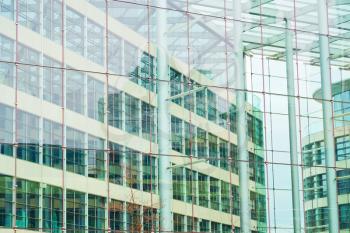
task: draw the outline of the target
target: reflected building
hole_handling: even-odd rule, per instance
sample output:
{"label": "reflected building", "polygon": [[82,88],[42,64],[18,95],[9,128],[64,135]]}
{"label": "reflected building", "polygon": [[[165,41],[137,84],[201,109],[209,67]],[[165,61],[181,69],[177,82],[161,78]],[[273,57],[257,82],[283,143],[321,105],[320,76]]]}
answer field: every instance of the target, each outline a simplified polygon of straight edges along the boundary
{"label": "reflected building", "polygon": [[[157,150],[157,129],[156,44],[148,46],[145,38],[112,17],[119,9],[111,8],[111,14],[106,17],[103,6],[105,1],[75,1],[43,0],[21,1],[15,11],[15,1],[0,1],[0,145],[0,229],[21,229],[48,232],[155,232],[158,227],[158,211],[159,207],[157,163],[158,157]],[[187,65],[175,57],[170,57],[169,66],[171,96],[180,96],[169,101],[171,117],[171,160],[173,164],[173,196],[172,205],[174,232],[232,232],[231,213],[235,232],[239,232],[239,183],[237,153],[236,112],[233,95],[227,101],[225,88],[201,88],[215,85],[206,72],[193,70],[189,75]],[[252,232],[266,232],[266,202],[264,165],[262,112],[249,104],[247,108],[249,151],[251,226]],[[189,161],[197,162],[191,167]]]}
{"label": "reflected building", "polygon": [[[325,163],[325,148],[323,138],[324,138],[323,131],[318,131],[303,138],[303,143],[304,183],[305,217],[307,232],[311,233],[320,232],[328,232],[328,217],[327,194],[326,172]],[[334,120],[334,135],[337,175],[337,196],[340,232],[349,232],[350,228],[350,201],[349,197],[350,191],[350,138],[349,134],[350,106],[350,79],[332,84]],[[317,90],[313,97],[318,100],[322,100],[321,90]]]}

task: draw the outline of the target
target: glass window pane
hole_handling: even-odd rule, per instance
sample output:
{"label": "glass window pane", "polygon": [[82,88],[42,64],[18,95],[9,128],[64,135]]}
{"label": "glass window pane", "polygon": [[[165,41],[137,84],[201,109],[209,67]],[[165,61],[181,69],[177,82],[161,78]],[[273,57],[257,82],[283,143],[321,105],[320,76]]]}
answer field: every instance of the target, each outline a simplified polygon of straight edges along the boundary
{"label": "glass window pane", "polygon": [[0,174],[0,227],[5,227],[9,228],[12,227],[12,214],[13,210],[12,205],[12,192],[13,182],[11,177]]}
{"label": "glass window pane", "polygon": [[14,0],[3,0],[0,5],[0,15],[5,17],[11,20],[15,19],[14,18]]}
{"label": "glass window pane", "polygon": [[39,70],[40,60],[40,56],[39,52],[33,50],[23,45],[19,44],[18,48],[18,52],[19,62],[24,64],[18,66],[17,72],[18,78],[18,88],[19,90],[39,98],[39,82],[40,74]]}
{"label": "glass window pane", "polygon": [[85,50],[84,37],[85,29],[84,16],[80,14],[68,7],[67,6],[66,13],[66,47],[79,54],[83,56],[84,56],[84,48]]}
{"label": "glass window pane", "polygon": [[98,64],[103,65],[104,63],[104,32],[103,27],[102,27],[90,20],[87,20],[87,58],[92,61]]}
{"label": "glass window pane", "polygon": [[142,228],[141,215],[141,206],[134,204],[130,203],[126,203],[126,221],[127,231],[130,232],[140,232]]}
{"label": "glass window pane", "polygon": [[84,98],[85,98],[84,88],[85,84],[85,78],[83,73],[76,71],[71,70],[67,70],[66,75],[66,107],[71,110],[81,114],[84,114],[85,108]]}
{"label": "glass window pane", "polygon": [[60,1],[56,0],[44,0],[43,3],[43,35],[47,38],[59,44],[61,43],[62,37],[62,5]]}
{"label": "glass window pane", "polygon": [[84,133],[74,129],[67,127],[66,131],[66,143],[67,147],[66,152],[67,172],[68,171],[83,175],[85,174],[85,169],[86,165],[85,158],[86,155],[84,139],[85,137]]}
{"label": "glass window pane", "polygon": [[11,156],[13,155],[13,127],[14,123],[13,112],[13,108],[7,106],[2,104],[0,104],[0,154]]}
{"label": "glass window pane", "polygon": [[126,185],[129,187],[136,189],[141,189],[140,183],[141,179],[141,175],[140,168],[141,168],[140,153],[134,150],[127,148],[125,148],[125,155],[126,177]]}
{"label": "glass window pane", "polygon": [[39,226],[39,183],[29,181],[20,179],[17,180],[16,199],[16,227],[33,230],[38,230]]}
{"label": "glass window pane", "polygon": [[173,116],[171,116],[171,123],[172,141],[172,149],[181,153],[183,152],[183,145],[182,141],[183,137],[183,124],[182,120]]}
{"label": "glass window pane", "polygon": [[43,80],[43,99],[57,105],[61,105],[62,99],[62,82],[63,84],[62,76],[62,72],[60,68],[61,66],[59,62],[55,61],[48,57],[44,56]]}
{"label": "glass window pane", "polygon": [[43,122],[43,164],[60,169],[62,169],[63,165],[62,160],[62,125],[58,123],[57,123],[44,119]]}
{"label": "glass window pane", "polygon": [[[14,60],[14,41],[4,36],[0,35],[0,61],[1,59],[0,66],[0,84],[2,84],[6,85],[10,87],[13,87],[14,81],[14,72],[15,68],[14,64],[8,63],[6,62],[13,62]],[[0,5],[0,11],[3,9],[1,3]],[[6,5],[3,6],[6,7]]]}
{"label": "glass window pane", "polygon": [[123,179],[125,172],[124,156],[123,147],[118,144],[111,142],[109,142],[109,151],[110,149],[109,158],[109,181],[116,184],[123,185]]}
{"label": "glass window pane", "polygon": [[142,154],[142,163],[143,169],[142,167],[143,175],[143,181],[142,179],[143,185],[143,191],[151,192],[153,193],[157,193],[157,186],[158,188],[157,179],[157,158],[147,154]]}
{"label": "glass window pane", "polygon": [[142,86],[151,91],[155,91],[155,70],[154,57],[144,52],[142,55],[141,59],[140,68],[140,80],[141,86]]}
{"label": "glass window pane", "polygon": [[89,134],[88,139],[88,176],[104,180],[105,176],[105,159],[104,144],[104,140],[100,138],[95,137]]}
{"label": "glass window pane", "polygon": [[88,219],[89,233],[103,232],[106,228],[105,209],[105,198],[103,197],[97,196],[90,194],[88,196]]}
{"label": "glass window pane", "polygon": [[141,103],[142,123],[142,134],[143,138],[150,140],[154,142],[156,141],[156,137],[155,118],[154,120],[155,114],[155,108],[149,104],[142,101]]}
{"label": "glass window pane", "polygon": [[85,205],[88,203],[85,203],[85,196],[86,194],[79,192],[67,189],[66,196],[66,218],[67,232],[73,233],[78,232],[80,233],[85,232],[85,215],[87,214],[85,211]]}
{"label": "glass window pane", "polygon": [[91,119],[92,118],[101,122],[104,122],[104,83],[96,80],[90,77],[88,77],[87,83],[88,97],[87,95],[88,101],[88,115]]}
{"label": "glass window pane", "polygon": [[47,185],[43,188],[43,197],[42,195],[43,203],[42,209],[43,213],[43,231],[45,232],[49,232],[58,233],[62,232],[63,222],[62,218],[63,216],[63,193],[61,188],[53,186]]}
{"label": "glass window pane", "polygon": [[115,200],[112,199],[110,203],[109,201],[109,211],[110,227],[112,231],[124,231],[127,229],[124,229],[125,219],[123,218],[124,216],[124,207],[123,202]]}
{"label": "glass window pane", "polygon": [[39,163],[39,117],[23,111],[19,110],[17,116],[17,140],[18,144],[17,151],[17,158],[23,159],[32,162]]}
{"label": "glass window pane", "polygon": [[19,9],[19,13],[18,20],[21,25],[25,26],[34,31],[40,33],[40,10],[41,2],[38,0],[19,0],[18,5]]}
{"label": "glass window pane", "polygon": [[122,129],[123,124],[122,111],[123,100],[122,99],[122,92],[114,88],[109,87],[108,90],[108,124],[112,126],[117,128]]}
{"label": "glass window pane", "polygon": [[131,95],[125,94],[125,127],[126,131],[132,134],[139,135],[140,129],[140,115],[139,117],[140,111],[140,107],[139,105],[140,101]]}
{"label": "glass window pane", "polygon": [[122,42],[121,38],[112,33],[113,32],[108,31],[108,67],[111,73],[117,75],[122,75],[124,74],[122,70],[123,66],[122,65],[123,60],[122,59],[122,52],[123,54],[122,47]]}

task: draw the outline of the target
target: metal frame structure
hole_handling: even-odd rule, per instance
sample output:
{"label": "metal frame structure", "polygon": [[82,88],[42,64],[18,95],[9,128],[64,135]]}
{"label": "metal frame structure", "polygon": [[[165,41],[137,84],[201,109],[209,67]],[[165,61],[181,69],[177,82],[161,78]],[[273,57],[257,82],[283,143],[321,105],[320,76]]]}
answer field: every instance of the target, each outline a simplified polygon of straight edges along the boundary
{"label": "metal frame structure", "polygon": [[[223,4],[224,1],[202,0],[158,0],[150,7],[151,11],[146,14],[150,22],[156,16],[156,27],[149,27],[151,33],[156,34],[158,73],[158,129],[159,154],[168,155],[170,148],[170,119],[168,105],[168,101],[186,94],[192,94],[206,87],[202,87],[169,98],[169,76],[167,72],[168,53],[188,63],[189,44],[191,45],[191,55],[193,64],[188,64],[192,69],[212,70],[212,79],[218,79],[230,69],[234,69],[235,84],[237,107],[237,126],[238,146],[240,165],[240,182],[241,232],[245,233],[250,231],[249,182],[249,169],[248,164],[249,158],[247,146],[246,86],[245,67],[243,57],[245,52],[278,60],[285,60],[288,86],[288,107],[292,187],[293,197],[294,232],[301,232],[300,199],[298,164],[297,134],[295,100],[293,52],[297,51],[299,60],[312,65],[320,65],[322,86],[323,120],[326,156],[329,215],[329,229],[331,233],[339,232],[335,160],[335,154],[333,130],[332,97],[330,67],[334,65],[346,69],[350,69],[350,49],[341,47],[350,41],[350,0],[295,0],[291,1],[275,0],[231,0],[227,0],[228,4]],[[172,231],[171,198],[172,181],[171,164],[168,156],[159,156],[160,210],[160,230],[166,232]],[[144,18],[139,13],[146,5],[144,0],[116,0],[107,2],[111,8],[116,7],[125,11],[118,15],[111,15],[141,34],[145,29]],[[294,48],[292,43],[293,37],[292,30],[298,31],[298,48]],[[62,75],[64,78],[64,32],[62,28]],[[227,19],[227,32],[216,30]],[[185,27],[193,28],[188,39],[189,43],[182,41],[188,36]],[[62,98],[62,126],[65,118],[64,102]],[[263,26],[268,29],[263,36],[259,26]],[[18,11],[16,17],[16,29],[18,28]],[[184,19],[184,15],[188,15],[189,23]],[[18,43],[18,32],[16,31],[16,46]],[[231,58],[227,64],[226,56]],[[228,12],[229,18],[222,12]],[[61,132],[63,140],[65,132]],[[226,39],[226,33],[231,36]],[[62,7],[62,15],[65,13]],[[16,64],[18,59],[16,53]],[[63,187],[65,181],[63,176]],[[18,10],[18,0],[16,4]]]}
{"label": "metal frame structure", "polygon": [[[332,127],[332,109],[330,83],[329,68],[330,64],[347,67],[349,61],[347,57],[349,50],[343,51],[336,48],[338,44],[350,37],[346,27],[342,27],[344,31],[329,39],[329,28],[338,27],[350,20],[349,11],[336,8],[350,2],[337,0],[330,1],[320,0],[315,3],[308,3],[304,1],[295,1],[293,10],[283,10],[283,2],[270,0],[255,2],[247,1],[241,4],[241,1],[233,1],[232,15],[233,25],[233,43],[226,40],[225,35],[215,30],[216,25],[221,19],[222,12],[227,9],[222,9],[219,3],[211,1],[200,0],[191,2],[190,7],[194,11],[189,14],[191,18],[190,27],[199,26],[203,31],[191,39],[193,50],[198,51],[199,64],[194,64],[203,67],[210,67],[205,61],[212,66],[207,70],[216,71],[215,78],[226,72],[223,60],[218,54],[225,52],[219,50],[223,42],[232,49],[235,60],[229,66],[233,66],[235,71],[237,96],[238,122],[238,142],[239,160],[248,162],[248,156],[246,144],[245,90],[245,79],[244,74],[243,51],[249,51],[254,54],[260,54],[259,48],[264,47],[264,56],[286,60],[288,87],[288,113],[290,129],[290,154],[292,166],[291,170],[293,198],[294,232],[301,232],[300,197],[297,150],[297,144],[294,77],[292,36],[291,29],[300,31],[298,39],[298,53],[299,59],[311,64],[320,64],[323,93],[323,111],[327,157],[327,166],[334,167],[335,160]],[[247,163],[240,163],[241,226],[243,232],[250,232],[244,226],[249,225],[249,206],[248,179],[247,175],[248,167]],[[330,227],[331,232],[339,232],[336,197],[336,170],[327,168],[328,195]],[[170,37],[181,37],[181,33],[175,33],[182,28],[178,18],[169,28],[168,33],[170,41],[168,49],[179,58],[187,57],[180,52],[187,50]],[[169,9],[185,13],[186,1],[169,1]],[[271,29],[271,36],[263,38],[263,44],[259,40],[259,30],[255,29],[262,24]],[[343,14],[328,20],[326,7],[334,7]],[[306,25],[300,28],[293,29],[289,23],[293,20]],[[307,39],[308,34],[319,34],[319,41]],[[211,38],[207,44],[197,43],[200,39],[204,40]],[[316,18],[310,14],[318,9],[318,17]],[[281,31],[285,20],[285,34]],[[196,44],[202,49],[195,50]],[[208,15],[201,13],[206,10]],[[136,29],[141,27],[143,25],[137,25]],[[201,9],[200,13],[195,10]],[[212,59],[215,55],[218,58]]]}
{"label": "metal frame structure", "polygon": [[[284,60],[285,55],[284,42],[285,37],[284,28],[284,19],[288,19],[293,26],[295,20],[300,26],[296,30],[300,32],[298,38],[299,59],[309,64],[319,64],[318,37],[312,35],[318,34],[318,19],[315,15],[318,5],[316,1],[297,0],[293,1],[284,1],[270,0],[252,1],[242,1],[242,23],[244,32],[242,36],[242,41],[245,52],[249,51],[254,54],[260,54],[260,49],[264,46],[264,56]],[[189,6],[190,28],[196,28],[196,32],[190,39],[191,46],[199,59],[197,65],[214,71],[214,78],[225,72],[224,57],[224,46],[225,36],[223,31],[217,30],[224,20],[224,6],[223,1],[197,0],[191,0]],[[347,68],[349,61],[347,57],[349,50],[339,49],[339,45],[346,42],[350,37],[349,28],[345,25],[350,19],[350,9],[343,7],[349,4],[349,0],[329,0],[327,6],[334,11],[328,11],[329,18],[328,25],[331,30],[330,47],[330,56],[333,65]],[[182,31],[186,26],[182,16],[186,14],[186,0],[170,1],[167,8],[172,19],[168,22],[168,44],[169,53],[186,60],[186,52],[187,45],[180,40],[187,35]],[[143,1],[113,1],[110,5],[121,9],[125,8],[124,13],[117,17],[120,21],[130,26],[135,30],[141,32],[145,30],[141,20],[136,20],[142,13]],[[232,22],[227,25],[229,35],[234,35],[232,11],[232,1],[227,1],[228,20]],[[269,29],[269,33],[265,35],[261,44],[259,24]],[[234,48],[231,38],[227,42],[230,52]],[[229,68],[233,68],[231,62]]]}
{"label": "metal frame structure", "polygon": [[[246,144],[245,87],[243,52],[249,52],[256,55],[261,53],[261,47],[265,57],[286,61],[288,86],[288,107],[290,131],[290,154],[292,166],[291,170],[293,198],[294,232],[301,232],[300,197],[297,150],[297,132],[296,119],[293,57],[292,30],[298,31],[298,60],[314,65],[320,64],[322,77],[324,122],[327,153],[327,166],[334,167],[334,145],[332,135],[332,109],[329,70],[329,65],[334,65],[349,69],[349,50],[338,49],[340,44],[348,42],[350,38],[350,28],[345,25],[350,19],[350,9],[346,6],[350,1],[346,0],[320,0],[312,2],[304,0],[286,1],[269,0],[251,1],[232,1],[232,4],[224,4],[218,1],[200,0],[187,1],[181,0],[168,2],[169,21],[167,26],[168,48],[169,53],[185,61],[187,56],[186,43],[181,44],[182,37],[188,36],[181,30],[186,26],[186,22],[179,16],[187,14],[190,19],[189,27],[196,28],[196,32],[190,40],[191,50],[196,58],[193,65],[212,71],[214,78],[218,78],[229,69],[234,68],[236,80],[238,119],[238,137],[239,159],[243,161],[249,161]],[[249,221],[249,200],[247,172],[248,168],[247,163],[240,163],[241,217],[242,232],[249,232],[244,227]],[[329,218],[332,232],[338,232],[338,218],[336,202],[335,169],[327,169],[328,185],[328,200],[330,207]],[[130,20],[130,15],[139,15],[130,13],[140,8],[141,2],[134,1],[119,3],[115,1],[116,7],[125,6],[125,13],[117,19],[129,25],[137,31],[143,31],[142,20]],[[232,41],[225,38],[225,34],[217,30],[217,26],[225,19],[233,23],[228,25],[228,34],[232,35]],[[234,53],[234,59],[226,68],[224,56],[224,42],[229,48],[229,53]],[[261,41],[261,32],[258,28],[260,24],[269,29]],[[226,17],[223,11],[231,12],[231,17]],[[326,11],[326,7],[338,12],[335,14],[330,10]],[[295,29],[290,25],[303,25]],[[318,10],[318,17],[312,14]],[[156,27],[159,33],[162,28]],[[164,4],[161,8],[166,8]]]}

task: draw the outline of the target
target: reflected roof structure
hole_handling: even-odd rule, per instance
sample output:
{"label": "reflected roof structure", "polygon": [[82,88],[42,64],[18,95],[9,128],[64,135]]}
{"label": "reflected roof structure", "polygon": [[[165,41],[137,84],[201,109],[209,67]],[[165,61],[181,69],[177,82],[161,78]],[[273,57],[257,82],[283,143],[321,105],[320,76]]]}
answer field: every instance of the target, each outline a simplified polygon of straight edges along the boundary
{"label": "reflected roof structure", "polygon": [[[169,0],[168,5],[169,9],[168,16],[169,31],[168,38],[168,48],[171,54],[189,64],[194,68],[205,73],[212,78],[217,78],[233,66],[232,50],[233,46],[233,0]],[[284,60],[285,47],[284,42],[285,19],[290,20],[291,30],[295,30],[293,47],[297,52],[298,60],[306,63],[318,65],[319,59],[319,46],[317,10],[317,0],[296,0],[292,1],[282,0],[243,0],[243,16],[242,20],[244,27],[243,41],[245,51],[250,54],[261,55],[275,59]],[[331,64],[345,68],[350,68],[350,50],[347,45],[350,41],[350,0],[328,0],[329,29]],[[147,0],[114,0],[109,2],[109,14],[138,32],[154,41],[156,37],[155,16],[155,1]],[[96,4],[104,5],[104,1],[91,0]],[[186,14],[187,10],[192,14]],[[228,55],[226,60],[226,50]]]}

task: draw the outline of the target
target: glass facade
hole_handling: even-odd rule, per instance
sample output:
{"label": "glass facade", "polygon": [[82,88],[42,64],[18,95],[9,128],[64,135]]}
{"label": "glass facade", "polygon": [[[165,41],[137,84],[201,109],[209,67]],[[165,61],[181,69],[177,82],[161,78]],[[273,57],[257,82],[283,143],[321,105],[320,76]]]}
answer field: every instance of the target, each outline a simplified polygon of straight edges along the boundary
{"label": "glass facade", "polygon": [[[171,173],[171,218],[167,219],[175,232],[206,232],[233,233],[250,231],[255,233],[296,231],[308,233],[336,233],[338,224],[340,233],[350,232],[350,130],[350,61],[349,57],[350,3],[344,0],[329,1],[303,0],[167,0],[163,1],[139,0],[0,0],[0,231],[17,229],[46,232],[156,232],[161,229],[162,159],[170,159],[165,171]],[[159,107],[166,107],[169,121],[165,128],[160,126],[165,118]],[[167,19],[159,20],[157,12],[164,12]],[[163,139],[169,143],[168,151],[164,154]],[[170,87],[163,97],[162,83]],[[158,6],[158,2],[166,2],[166,7]],[[298,207],[296,189],[301,200]]]}
{"label": "glass facade", "polygon": [[[346,90],[346,81],[340,86],[344,86],[339,89],[339,83],[332,84],[333,94],[333,108],[335,120],[334,122],[336,135],[334,135],[333,141],[335,148],[335,157],[336,167],[339,167],[336,172],[336,192],[340,201],[337,205],[338,206],[339,224],[339,229],[345,232],[350,230],[350,225],[348,220],[350,207],[348,198],[347,197],[350,192],[349,186],[350,184],[350,171],[347,164],[349,160],[350,150],[350,139],[345,128],[348,126],[347,114],[349,110],[347,106],[349,98],[349,91]],[[326,164],[326,157],[325,144],[324,140],[319,140],[315,135],[317,134],[311,134],[309,137],[309,142],[304,144],[303,149],[304,150],[303,155],[304,162],[307,166],[304,179],[304,200],[309,202],[313,201],[318,202],[323,199],[327,198],[328,193],[327,174],[322,169]],[[312,232],[329,231],[328,223],[329,219],[328,214],[329,209],[326,202],[325,204],[317,204],[313,206],[305,211],[306,219],[307,232],[314,233]],[[314,166],[318,166],[322,168],[315,173],[309,170]]]}

